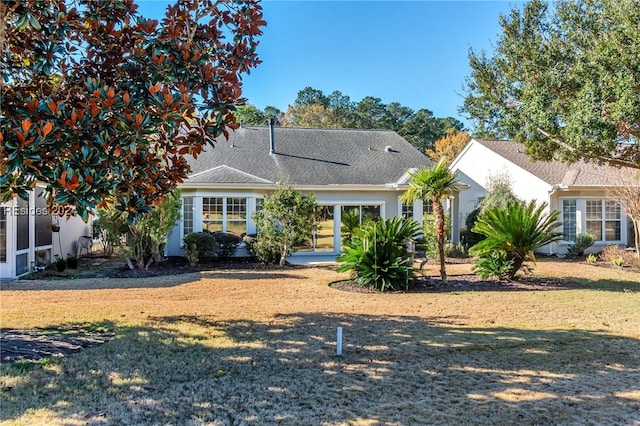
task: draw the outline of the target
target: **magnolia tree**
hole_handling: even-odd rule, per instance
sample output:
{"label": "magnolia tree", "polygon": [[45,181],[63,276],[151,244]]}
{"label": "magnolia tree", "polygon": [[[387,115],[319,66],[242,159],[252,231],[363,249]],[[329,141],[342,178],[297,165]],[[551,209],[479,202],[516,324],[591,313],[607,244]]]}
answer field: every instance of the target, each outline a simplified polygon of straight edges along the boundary
{"label": "magnolia tree", "polygon": [[232,113],[241,102],[241,76],[260,62],[256,54],[257,40],[265,23],[257,1],[178,1],[167,9],[161,22],[141,17],[133,0],[92,1],[88,0],[20,0],[0,2],[0,52],[2,64],[0,86],[0,184],[1,202],[16,196],[25,197],[36,181],[47,184],[48,204],[74,205],[79,215],[86,219],[91,210],[111,204],[118,210],[131,215],[147,211],[185,179],[189,171],[185,155],[197,156],[205,146],[238,126]]}

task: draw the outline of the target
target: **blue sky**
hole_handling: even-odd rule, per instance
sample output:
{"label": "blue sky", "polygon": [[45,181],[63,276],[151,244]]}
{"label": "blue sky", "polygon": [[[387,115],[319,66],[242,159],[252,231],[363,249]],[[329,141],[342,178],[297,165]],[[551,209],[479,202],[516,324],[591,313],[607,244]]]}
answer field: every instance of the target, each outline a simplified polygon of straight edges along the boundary
{"label": "blue sky", "polygon": [[[265,0],[262,4],[267,25],[261,38],[258,53],[263,62],[243,79],[243,96],[260,109],[272,104],[284,111],[295,99],[298,91],[308,86],[322,90],[326,95],[337,89],[357,102],[367,95],[377,97],[387,104],[395,101],[415,109],[428,108],[438,117],[452,116],[466,123],[466,119],[457,112],[461,104],[464,79],[469,75],[468,56],[469,49],[490,51],[499,34],[499,13],[506,14],[514,7],[522,6],[522,1],[303,1]],[[145,16],[158,19],[162,17],[168,1],[139,0],[140,12]]]}

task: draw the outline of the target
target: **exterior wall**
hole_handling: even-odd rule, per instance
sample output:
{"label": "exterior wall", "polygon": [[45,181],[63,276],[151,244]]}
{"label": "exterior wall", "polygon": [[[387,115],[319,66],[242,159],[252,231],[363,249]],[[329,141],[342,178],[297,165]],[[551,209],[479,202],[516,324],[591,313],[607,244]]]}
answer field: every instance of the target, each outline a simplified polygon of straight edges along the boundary
{"label": "exterior wall", "polygon": [[[577,233],[586,232],[586,220],[585,213],[587,200],[606,200],[605,191],[599,187],[578,189],[560,190],[547,183],[480,144],[472,140],[451,165],[451,170],[457,174],[460,181],[469,185],[469,189],[460,193],[458,198],[459,210],[457,217],[460,228],[464,228],[467,215],[477,207],[482,197],[486,195],[486,188],[487,178],[498,173],[508,173],[511,180],[513,191],[517,197],[527,202],[533,200],[549,203],[549,212],[555,209],[561,212],[560,221],[562,221],[562,199],[576,199]],[[621,218],[621,239],[616,241],[597,241],[587,252],[598,252],[610,244],[617,244],[624,247],[628,246],[630,222],[627,216],[622,211]],[[563,240],[540,248],[538,252],[546,254],[564,254],[573,242]]]}
{"label": "exterior wall", "polygon": [[[56,257],[61,255],[66,258],[68,254],[75,255],[76,241],[80,235],[90,235],[90,224],[86,224],[78,217],[73,217],[68,220],[50,215],[44,203],[44,199],[35,195],[43,190],[39,188],[30,193],[29,201],[14,199],[0,206],[3,211],[1,229],[3,235],[0,239],[0,244],[4,244],[5,259],[0,262],[0,279],[12,279],[30,272],[37,266],[44,266],[54,261]],[[53,232],[53,226],[57,222],[60,226],[60,232]]]}
{"label": "exterior wall", "polygon": [[[365,205],[380,205],[380,215],[386,218],[402,214],[402,206],[398,198],[402,192],[397,190],[389,189],[390,190],[367,191],[326,191],[322,190],[302,191],[306,195],[313,192],[319,205],[332,206]],[[255,223],[250,219],[256,208],[256,200],[264,197],[264,195],[273,192],[269,190],[242,191],[222,190],[207,190],[201,189],[193,190],[182,188],[182,197],[193,197],[193,216],[194,232],[202,231],[202,197],[236,197],[247,198],[247,234],[252,234],[256,232]],[[184,237],[182,219],[170,232],[165,250],[165,254],[169,256],[183,256],[182,241]],[[335,209],[334,214],[334,253],[340,253],[340,209]],[[414,219],[421,219],[422,205],[414,209]],[[299,252],[295,255],[305,255],[314,253]]]}
{"label": "exterior wall", "polygon": [[550,185],[480,144],[472,140],[449,168],[457,174],[460,181],[468,185],[469,189],[459,194],[459,210],[457,217],[459,229],[465,228],[465,220],[469,213],[478,207],[480,200],[487,195],[486,189],[488,178],[497,174],[508,173],[514,193],[521,199],[527,202],[532,200],[549,202],[549,193],[552,189]]}
{"label": "exterior wall", "polygon": [[[79,216],[74,216],[68,219],[64,217],[58,218],[58,223],[60,226],[60,231],[57,237],[55,233],[54,234],[53,249],[54,255],[62,255],[62,257],[75,256],[77,255],[77,242],[80,236],[84,236],[93,237],[91,226],[93,219],[90,218],[86,224]],[[83,250],[79,255],[84,256],[88,254]]]}

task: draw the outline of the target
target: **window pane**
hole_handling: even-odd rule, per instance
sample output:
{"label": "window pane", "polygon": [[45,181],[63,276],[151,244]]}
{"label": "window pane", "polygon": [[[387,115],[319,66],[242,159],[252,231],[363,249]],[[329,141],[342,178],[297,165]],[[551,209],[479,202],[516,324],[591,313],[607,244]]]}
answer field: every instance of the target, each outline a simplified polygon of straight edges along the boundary
{"label": "window pane", "polygon": [[621,221],[605,221],[605,236],[607,241],[619,241],[621,238]]}
{"label": "window pane", "polygon": [[186,235],[193,232],[193,197],[183,197],[183,234]]}
{"label": "window pane", "polygon": [[593,234],[595,237],[596,241],[602,241],[602,225],[601,221],[588,221],[587,220],[586,225],[587,232]]}
{"label": "window pane", "polygon": [[202,212],[203,219],[213,219],[222,220],[223,216],[223,198],[203,198],[203,214]]}
{"label": "window pane", "polygon": [[244,221],[230,221],[228,222],[227,223],[227,232],[232,233],[239,236],[244,233],[246,232],[246,222]]}
{"label": "window pane", "polygon": [[414,208],[413,204],[404,204],[403,202],[402,207],[402,211],[401,213],[402,217],[409,219],[413,219],[414,209]]}
{"label": "window pane", "polygon": [[602,204],[600,200],[587,200],[586,203],[586,220],[602,220]]}
{"label": "window pane", "polygon": [[52,220],[48,210],[44,196],[44,188],[36,188],[35,207],[35,234],[36,239],[35,243],[36,247],[50,245],[52,244]]}
{"label": "window pane", "polygon": [[617,220],[621,219],[621,211],[620,204],[614,201],[606,201],[605,204],[605,218],[608,219],[612,219]]}
{"label": "window pane", "polygon": [[423,204],[423,215],[426,214],[433,214],[433,205],[431,201],[424,201]]}
{"label": "window pane", "polygon": [[15,210],[16,214],[17,240],[17,250],[20,250],[29,248],[29,241],[30,237],[29,228],[29,202],[20,198],[17,198],[17,209]]}
{"label": "window pane", "polygon": [[222,225],[222,221],[205,221],[207,222],[203,222],[203,231],[207,231],[212,233],[217,232],[221,232],[223,229]]}
{"label": "window pane", "polygon": [[24,254],[17,255],[16,258],[16,275],[21,275],[26,273],[29,272],[28,253],[22,253]]}
{"label": "window pane", "polygon": [[568,241],[574,241],[576,236],[577,229],[576,228],[576,200],[563,200],[562,220],[563,224],[563,231],[564,239]]}
{"label": "window pane", "polygon": [[246,198],[227,198],[227,220],[237,220],[246,219]]}
{"label": "window pane", "polygon": [[380,206],[378,205],[371,205],[369,206],[361,206],[361,222],[364,222],[368,220],[374,220],[380,217]]}

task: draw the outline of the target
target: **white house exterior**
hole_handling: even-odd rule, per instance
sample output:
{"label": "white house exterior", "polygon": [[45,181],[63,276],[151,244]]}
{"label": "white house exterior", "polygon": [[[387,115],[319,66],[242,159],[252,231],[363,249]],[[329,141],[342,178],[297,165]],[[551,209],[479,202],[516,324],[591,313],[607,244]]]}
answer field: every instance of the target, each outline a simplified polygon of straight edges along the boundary
{"label": "white house exterior", "polygon": [[[15,198],[9,202],[0,204],[0,281],[13,279],[31,272],[36,267],[44,266],[54,261],[58,255],[65,258],[70,254],[75,255],[76,243],[79,237],[85,235],[91,235],[90,225],[85,223],[78,217],[73,217],[68,220],[64,217],[50,216],[43,194],[44,188],[37,187],[30,193],[29,200]],[[60,230],[54,233],[53,224],[59,224]]]}
{"label": "white house exterior", "polygon": [[596,236],[596,242],[591,250],[598,251],[607,245],[616,244],[625,247],[633,244],[632,237],[631,222],[622,210],[620,205],[607,194],[607,189],[616,186],[616,177],[621,173],[627,177],[635,176],[637,169],[616,169],[603,165],[593,165],[582,162],[569,165],[559,162],[532,162],[525,153],[523,145],[510,141],[473,139],[456,158],[449,168],[458,175],[459,179],[470,187],[467,191],[461,192],[456,200],[460,212],[455,219],[457,230],[464,228],[467,215],[476,208],[487,192],[486,188],[489,177],[501,174],[507,174],[517,197],[525,201],[548,202],[549,210],[556,209],[561,213],[563,240],[544,247],[541,251],[548,254],[564,253],[578,233],[589,232]]}
{"label": "white house exterior", "polygon": [[167,255],[183,255],[182,240],[186,234],[203,230],[232,232],[237,235],[256,233],[256,226],[251,217],[266,195],[274,191],[283,182],[306,194],[313,193],[322,210],[322,216],[317,233],[309,237],[307,246],[298,248],[294,256],[313,254],[337,255],[341,248],[341,216],[346,210],[355,209],[362,215],[380,216],[384,218],[403,215],[411,216],[422,224],[422,203],[404,207],[398,198],[408,187],[408,170],[430,163],[427,157],[393,131],[380,130],[314,129],[267,127],[242,127],[231,134],[228,141],[219,141],[214,148],[191,160],[192,174],[180,187],[183,199],[182,219],[170,234],[165,251]]}

